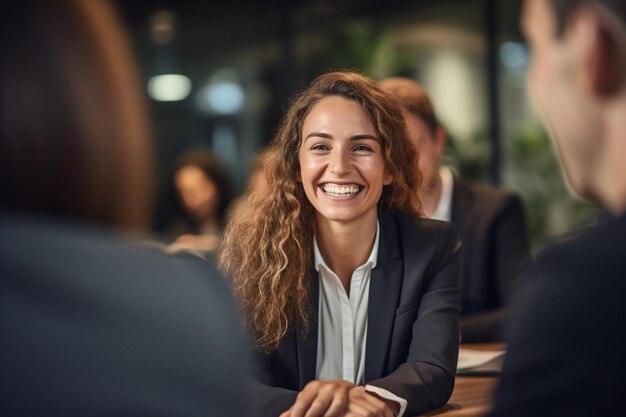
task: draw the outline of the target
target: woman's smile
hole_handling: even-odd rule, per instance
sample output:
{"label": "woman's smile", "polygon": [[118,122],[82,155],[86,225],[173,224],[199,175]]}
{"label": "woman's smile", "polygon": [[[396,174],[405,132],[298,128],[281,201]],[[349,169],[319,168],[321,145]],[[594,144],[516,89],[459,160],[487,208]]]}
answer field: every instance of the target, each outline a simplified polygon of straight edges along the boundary
{"label": "woman's smile", "polygon": [[319,185],[319,187],[329,198],[336,199],[345,200],[350,199],[354,197],[364,189],[364,187],[358,184],[353,183],[345,184],[327,182]]}

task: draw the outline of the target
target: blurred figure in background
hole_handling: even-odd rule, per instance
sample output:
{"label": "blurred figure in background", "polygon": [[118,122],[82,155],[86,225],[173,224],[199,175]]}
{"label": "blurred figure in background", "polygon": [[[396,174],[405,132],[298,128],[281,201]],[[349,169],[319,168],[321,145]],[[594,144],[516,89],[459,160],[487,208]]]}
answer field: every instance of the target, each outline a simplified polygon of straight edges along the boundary
{"label": "blurred figure in background", "polygon": [[446,147],[447,135],[435,115],[432,104],[424,88],[410,78],[392,77],[380,81],[381,86],[395,97],[405,109],[405,116],[410,136],[419,144],[420,154],[416,168],[423,174],[424,187],[423,191],[424,211],[431,218],[451,221],[458,230],[463,246],[461,257],[462,309],[460,324],[462,342],[486,342],[503,341],[503,327],[508,307],[518,288],[530,255],[525,216],[520,199],[503,189],[467,181],[453,175],[450,169],[441,165],[441,159]]}
{"label": "blurred figure in background", "polygon": [[611,214],[609,218],[550,247],[537,256],[531,279],[511,320],[508,350],[492,416],[505,417],[532,416],[607,416],[624,414],[623,396],[625,387],[626,361],[622,339],[626,301],[626,0],[528,0],[524,2],[521,24],[532,50],[527,83],[534,102],[548,126],[566,178],[572,191],[582,198],[600,202]]}
{"label": "blurred figure in background", "polygon": [[200,261],[175,259],[132,244],[129,238],[143,234],[148,221],[152,168],[146,110],[136,70],[125,36],[109,4],[100,0],[70,0],[59,2],[27,0],[6,4],[0,18],[0,222],[0,415],[95,416],[132,415],[211,416],[245,415],[244,381],[246,361],[235,309],[227,286],[215,271]]}
{"label": "blurred figure in background", "polygon": [[186,250],[196,250],[202,254],[211,256],[219,245],[220,239],[224,225],[228,208],[233,198],[231,183],[226,173],[217,160],[208,150],[185,153],[176,161],[174,170],[173,179],[180,215],[174,222],[169,233],[175,237],[175,242],[169,246],[171,251]]}
{"label": "blurred figure in background", "polygon": [[276,160],[272,155],[277,151],[271,147],[267,147],[258,154],[250,170],[247,188],[249,190],[265,190],[268,185],[267,171],[269,168],[268,166],[271,162]]}
{"label": "blurred figure in background", "polygon": [[228,211],[228,218],[233,219],[242,218],[252,218],[258,213],[258,205],[253,201],[252,195],[263,195],[268,192],[270,164],[275,164],[279,159],[277,150],[272,147],[266,147],[259,152],[253,160],[249,172],[247,183],[244,194],[236,198],[231,204]]}

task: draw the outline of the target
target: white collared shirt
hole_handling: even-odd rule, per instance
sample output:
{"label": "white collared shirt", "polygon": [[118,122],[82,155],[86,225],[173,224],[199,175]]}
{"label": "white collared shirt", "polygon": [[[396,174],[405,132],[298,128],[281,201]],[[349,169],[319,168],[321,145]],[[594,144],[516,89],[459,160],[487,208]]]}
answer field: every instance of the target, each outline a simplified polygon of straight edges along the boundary
{"label": "white collared shirt", "polygon": [[451,217],[452,194],[453,190],[453,182],[454,182],[452,173],[449,168],[442,166],[439,173],[442,184],[441,194],[435,211],[431,214],[430,218],[438,220],[450,221]]}
{"label": "white collared shirt", "polygon": [[[349,381],[357,385],[363,385],[364,381],[365,360],[367,333],[369,290],[372,269],[376,267],[379,243],[379,225],[377,224],[376,234],[371,253],[367,261],[353,272],[350,283],[349,296],[346,292],[339,278],[326,263],[320,252],[316,239],[314,239],[314,265],[319,274],[319,285],[320,289],[319,304],[317,356],[316,365],[316,379],[322,380],[341,379]],[[400,403],[400,417],[406,408],[407,401],[382,388],[366,385],[365,389],[382,397]]]}

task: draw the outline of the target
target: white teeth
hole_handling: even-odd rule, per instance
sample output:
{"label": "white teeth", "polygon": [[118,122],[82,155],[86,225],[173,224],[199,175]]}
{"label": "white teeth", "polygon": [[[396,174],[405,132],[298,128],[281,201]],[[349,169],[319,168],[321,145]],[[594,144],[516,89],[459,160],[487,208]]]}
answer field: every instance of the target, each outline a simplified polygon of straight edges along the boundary
{"label": "white teeth", "polygon": [[324,191],[329,194],[339,196],[344,196],[353,195],[359,192],[361,187],[357,185],[341,186],[337,185],[325,184],[323,186]]}

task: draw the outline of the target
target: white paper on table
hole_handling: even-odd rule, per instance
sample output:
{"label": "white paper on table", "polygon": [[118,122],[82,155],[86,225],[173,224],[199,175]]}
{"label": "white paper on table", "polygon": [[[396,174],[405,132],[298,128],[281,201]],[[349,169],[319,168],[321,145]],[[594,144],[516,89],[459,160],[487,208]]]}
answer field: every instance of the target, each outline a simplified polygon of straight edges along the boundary
{"label": "white paper on table", "polygon": [[473,372],[499,372],[502,366],[502,362],[506,351],[501,350],[497,351],[489,351],[464,348],[460,348],[457,367],[457,374]]}

